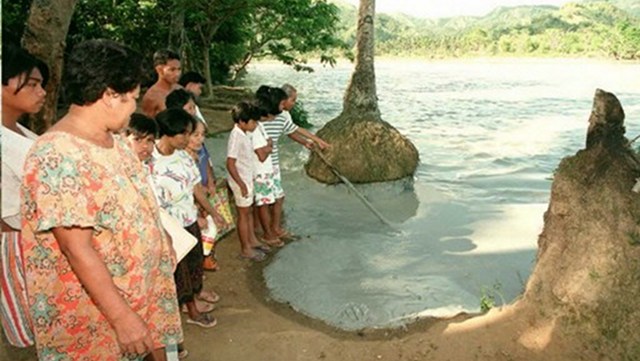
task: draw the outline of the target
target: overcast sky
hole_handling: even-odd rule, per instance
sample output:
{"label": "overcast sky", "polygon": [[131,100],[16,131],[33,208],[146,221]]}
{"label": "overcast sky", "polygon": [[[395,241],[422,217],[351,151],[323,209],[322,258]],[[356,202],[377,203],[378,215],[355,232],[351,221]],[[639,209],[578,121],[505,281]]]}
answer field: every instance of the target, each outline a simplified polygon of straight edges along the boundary
{"label": "overcast sky", "polygon": [[[435,18],[456,16],[463,15],[480,16],[485,15],[495,8],[501,6],[536,5],[551,5],[560,6],[570,1],[568,0],[376,0],[376,12],[383,12],[388,13],[399,12],[413,15],[418,17]],[[357,6],[359,0],[345,0]]]}

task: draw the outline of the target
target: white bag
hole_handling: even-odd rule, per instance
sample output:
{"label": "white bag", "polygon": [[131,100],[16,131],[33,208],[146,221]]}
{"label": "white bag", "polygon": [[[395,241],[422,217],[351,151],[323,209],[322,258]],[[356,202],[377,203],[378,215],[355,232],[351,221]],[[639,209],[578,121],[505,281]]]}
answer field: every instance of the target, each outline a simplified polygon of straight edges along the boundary
{"label": "white bag", "polygon": [[183,228],[179,221],[172,216],[164,209],[160,208],[160,217],[163,227],[171,238],[172,243],[178,262],[184,258],[192,248],[197,245],[198,241],[193,235]]}

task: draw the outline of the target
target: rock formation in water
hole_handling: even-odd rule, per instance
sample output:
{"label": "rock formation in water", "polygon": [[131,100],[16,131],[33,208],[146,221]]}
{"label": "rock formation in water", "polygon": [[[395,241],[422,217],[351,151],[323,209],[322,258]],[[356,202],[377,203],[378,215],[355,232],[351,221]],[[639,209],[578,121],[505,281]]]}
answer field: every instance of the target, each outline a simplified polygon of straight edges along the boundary
{"label": "rock formation in water", "polygon": [[[360,0],[358,21],[356,65],[349,85],[345,94],[342,114],[325,125],[317,135],[333,145],[323,153],[330,163],[351,182],[358,183],[380,182],[399,179],[413,175],[419,162],[418,152],[414,145],[387,122],[382,121],[377,102],[374,66],[374,29],[375,5],[373,0]],[[313,153],[305,167],[308,175],[323,183],[338,183],[338,179],[320,157]]]}
{"label": "rock formation in water", "polygon": [[640,360],[640,309],[637,304],[640,299],[640,194],[632,192],[636,177],[640,177],[640,162],[624,136],[624,112],[618,100],[613,94],[597,90],[595,96],[587,134],[586,148],[562,160],[554,175],[549,206],[544,216],[544,228],[539,237],[539,247],[535,267],[521,299],[510,305],[489,311],[486,315],[471,318],[463,322],[451,322],[432,347],[426,349],[432,360],[450,360],[450,355],[457,352],[459,360],[517,360],[538,361],[593,360],[622,361]]}
{"label": "rock formation in water", "polygon": [[540,237],[536,266],[528,282],[522,303],[536,312],[534,319],[551,320],[562,334],[582,340],[585,348],[615,360],[640,360],[640,309],[637,304],[640,299],[640,194],[632,192],[636,177],[640,177],[640,163],[624,135],[624,112],[618,99],[612,94],[598,89],[595,95],[585,149],[561,162],[554,176],[549,207],[544,217],[545,225]]}

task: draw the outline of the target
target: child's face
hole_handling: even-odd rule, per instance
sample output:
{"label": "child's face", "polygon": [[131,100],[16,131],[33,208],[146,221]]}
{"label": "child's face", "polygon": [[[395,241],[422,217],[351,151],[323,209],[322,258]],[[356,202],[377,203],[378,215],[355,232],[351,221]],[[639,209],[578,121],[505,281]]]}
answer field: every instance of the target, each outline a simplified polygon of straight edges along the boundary
{"label": "child's face", "polygon": [[169,137],[169,141],[174,148],[177,149],[181,150],[185,149],[188,145],[190,141],[190,136],[192,133],[193,129],[191,125],[191,123],[187,128],[184,133],[178,134],[172,137]]}
{"label": "child's face", "polygon": [[185,89],[191,92],[197,97],[198,97],[202,94],[202,90],[203,84],[201,83],[197,83],[191,82],[187,84],[186,83]]}
{"label": "child's face", "polygon": [[193,100],[189,100],[183,107],[184,110],[188,113],[193,116],[195,116],[196,112],[196,105],[194,101]]}
{"label": "child's face", "polygon": [[205,136],[205,129],[204,124],[199,120],[195,129],[191,134],[189,140],[188,148],[193,151],[198,152],[202,147],[204,142]]}
{"label": "child's face", "polygon": [[240,128],[245,132],[251,132],[255,130],[257,126],[257,122],[254,120],[252,119],[247,122],[240,122],[238,123]]}
{"label": "child's face", "polygon": [[148,160],[151,156],[155,142],[155,135],[143,135],[143,136],[131,134],[128,138],[129,138],[132,148],[138,157],[140,161],[144,161]]}

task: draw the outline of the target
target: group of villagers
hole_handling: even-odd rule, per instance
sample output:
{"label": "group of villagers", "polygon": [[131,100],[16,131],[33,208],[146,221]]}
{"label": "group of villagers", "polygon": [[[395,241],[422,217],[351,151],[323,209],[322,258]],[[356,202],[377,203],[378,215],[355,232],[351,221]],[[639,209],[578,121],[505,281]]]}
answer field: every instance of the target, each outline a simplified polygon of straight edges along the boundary
{"label": "group of villagers", "polygon": [[[142,113],[136,113],[144,73],[139,52],[110,40],[90,40],[76,45],[66,60],[62,84],[65,100],[71,104],[67,112],[40,137],[19,123],[20,118],[39,112],[45,101],[48,66],[19,47],[2,44],[2,242],[1,246],[2,298],[0,317],[5,335],[11,344],[24,348],[35,344],[39,360],[172,360],[187,357],[180,314],[184,312],[187,324],[210,329],[218,323],[211,313],[221,296],[203,287],[204,271],[219,268],[213,254],[204,256],[203,235],[225,221],[209,199],[226,186],[224,180],[216,181],[209,152],[204,145],[207,125],[196,102],[205,80],[194,72],[182,74],[179,55],[163,49],[153,56],[158,81],[147,90],[141,102]],[[260,86],[254,99],[241,102],[231,110],[235,125],[229,136],[226,163],[228,185],[235,201],[241,258],[258,262],[291,235],[282,226],[283,194],[277,142],[283,134],[311,149],[329,147],[322,139],[294,124],[288,111],[294,106],[298,92],[287,84],[281,88]],[[161,209],[172,217],[199,242],[181,259],[177,260],[172,241],[161,223]]]}

